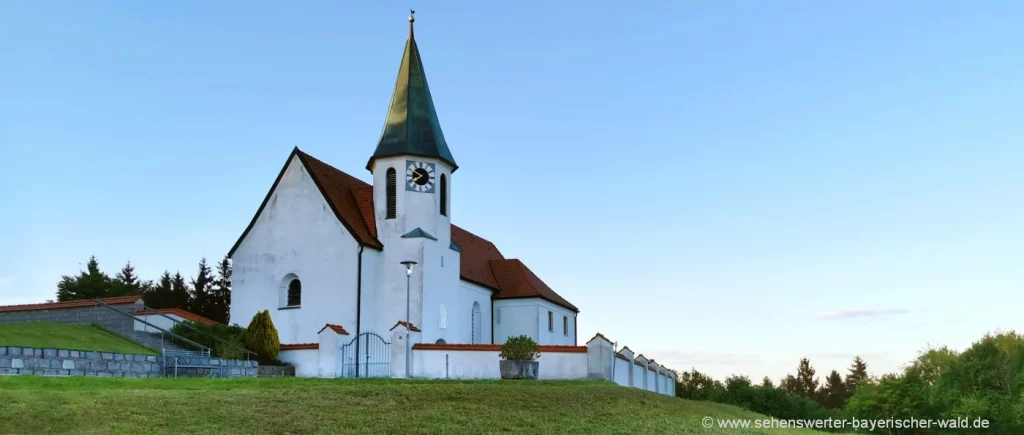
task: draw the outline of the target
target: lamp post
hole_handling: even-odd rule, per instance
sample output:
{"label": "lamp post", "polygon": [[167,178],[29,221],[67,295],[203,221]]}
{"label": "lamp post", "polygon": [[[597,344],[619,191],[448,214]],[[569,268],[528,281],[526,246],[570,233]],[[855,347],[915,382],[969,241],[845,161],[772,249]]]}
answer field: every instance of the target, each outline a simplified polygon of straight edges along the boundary
{"label": "lamp post", "polygon": [[400,263],[406,266],[407,284],[407,298],[406,327],[407,331],[406,336],[406,375],[406,379],[411,378],[411,367],[410,369],[411,354],[410,333],[412,325],[410,315],[410,307],[411,303],[410,292],[410,285],[411,275],[413,271],[413,267],[417,264],[415,261],[407,260]]}

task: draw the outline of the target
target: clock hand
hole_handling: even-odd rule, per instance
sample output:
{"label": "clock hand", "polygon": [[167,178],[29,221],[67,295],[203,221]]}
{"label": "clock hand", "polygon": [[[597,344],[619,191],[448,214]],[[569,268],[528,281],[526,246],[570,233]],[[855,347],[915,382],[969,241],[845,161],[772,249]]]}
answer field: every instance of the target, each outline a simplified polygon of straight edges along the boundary
{"label": "clock hand", "polygon": [[421,177],[420,173],[416,172],[413,172],[413,181],[416,182],[421,178]]}

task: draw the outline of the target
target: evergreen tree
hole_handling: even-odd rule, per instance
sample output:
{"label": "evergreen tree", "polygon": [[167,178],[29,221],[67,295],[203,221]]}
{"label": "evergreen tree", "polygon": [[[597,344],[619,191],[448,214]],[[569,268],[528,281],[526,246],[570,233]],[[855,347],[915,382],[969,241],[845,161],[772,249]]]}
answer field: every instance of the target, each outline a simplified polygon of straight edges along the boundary
{"label": "evergreen tree", "polygon": [[769,377],[765,376],[762,381],[762,382],[761,386],[765,388],[774,388],[774,385],[772,381]]}
{"label": "evergreen tree", "polygon": [[846,378],[847,390],[852,393],[860,383],[868,380],[867,365],[859,356],[856,356],[851,366],[848,370],[848,374]]}
{"label": "evergreen tree", "polygon": [[175,296],[173,292],[172,277],[166,269],[156,283],[148,288],[143,297],[145,305],[154,308],[167,308],[174,307],[174,302]]}
{"label": "evergreen tree", "polygon": [[171,297],[168,306],[165,308],[178,308],[187,309],[191,304],[191,297],[188,285],[184,277],[178,272],[176,272],[171,279]]}
{"label": "evergreen tree", "polygon": [[209,318],[227,325],[229,321],[231,294],[231,276],[232,272],[230,259],[226,256],[217,264],[217,276],[213,286],[212,307]]}
{"label": "evergreen tree", "polygon": [[[799,363],[796,376],[793,380],[793,385],[788,385],[789,390],[799,395],[813,399],[818,390],[819,380],[814,377],[815,371],[807,358],[802,358]],[[789,384],[789,378],[787,378],[787,384]]]}
{"label": "evergreen tree", "polygon": [[798,391],[799,387],[798,383],[795,377],[791,375],[787,375],[785,378],[781,379],[779,384],[779,388],[794,393]]}
{"label": "evergreen tree", "polygon": [[842,377],[837,371],[833,370],[826,379],[826,383],[821,390],[819,403],[830,409],[841,409],[844,405],[849,396],[847,387]]}
{"label": "evergreen tree", "polygon": [[209,318],[214,308],[212,302],[211,296],[212,292],[213,279],[212,272],[204,256],[199,263],[197,275],[191,282],[191,301],[188,310],[196,314]]}
{"label": "evergreen tree", "polygon": [[110,277],[101,271],[95,256],[91,256],[87,264],[86,270],[82,271],[76,276],[63,275],[58,285],[57,298],[58,301],[65,301],[85,299],[100,298],[111,296],[111,286],[112,282]]}
{"label": "evergreen tree", "polygon": [[274,362],[278,355],[280,348],[279,336],[267,309],[254,315],[247,329],[245,336],[245,345],[251,350],[257,353],[259,359],[262,364],[266,364]]}
{"label": "evergreen tree", "polygon": [[134,268],[129,261],[114,278],[113,283],[113,293],[120,296],[137,295],[141,293],[142,283],[139,282],[138,277],[134,272]]}

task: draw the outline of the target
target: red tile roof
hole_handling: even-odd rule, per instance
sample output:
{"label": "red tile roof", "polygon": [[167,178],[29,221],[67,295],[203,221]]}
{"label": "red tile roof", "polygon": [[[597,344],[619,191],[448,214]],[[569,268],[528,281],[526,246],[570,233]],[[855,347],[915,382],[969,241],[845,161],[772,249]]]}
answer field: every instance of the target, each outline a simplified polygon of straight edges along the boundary
{"label": "red tile roof", "polygon": [[508,259],[506,260],[494,260],[490,261],[491,268],[499,284],[500,289],[498,299],[509,299],[539,297],[555,304],[579,312],[577,308],[552,290],[518,259]]}
{"label": "red tile roof", "polygon": [[[440,344],[418,343],[413,345],[413,350],[466,351],[500,351],[503,345],[477,344]],[[588,349],[584,346],[558,345],[539,345],[537,350],[543,354],[547,352],[554,353],[586,353]]]}
{"label": "red tile roof", "polygon": [[301,350],[315,350],[319,349],[319,343],[301,343],[299,344],[280,344],[280,351]]}
{"label": "red tile roof", "polygon": [[318,330],[318,334],[329,328],[336,333],[342,335],[349,335],[349,334],[342,326],[328,323],[319,331]]}
{"label": "red tile roof", "polygon": [[605,336],[599,332],[595,334],[595,335],[592,339],[587,342],[588,343],[589,343],[597,339],[601,339],[609,343],[610,344],[614,344],[612,341]]}
{"label": "red tile roof", "polygon": [[[577,308],[556,293],[518,260],[506,260],[494,244],[453,224],[451,230],[451,240],[460,248],[460,271],[462,279],[488,288],[495,291],[494,299],[508,299],[536,297],[578,312]],[[361,244],[377,249],[383,249],[383,245],[377,238],[374,211],[372,186],[333,167],[301,151],[296,147],[292,152],[257,212],[227,255],[231,257],[253,226],[285,172],[293,156],[297,156],[310,173],[311,177],[339,220]],[[498,279],[499,269],[503,275],[504,282]]]}
{"label": "red tile roof", "polygon": [[[26,311],[41,310],[62,309],[94,306],[93,299],[83,299],[79,300],[60,302],[52,302],[33,304],[27,304],[0,306],[0,312],[7,312]],[[134,304],[140,300],[142,296],[121,296],[117,297],[100,298],[99,300],[109,305],[115,305]]]}
{"label": "red tile roof", "polygon": [[[404,321],[399,321],[389,330],[393,330],[399,326],[404,326],[408,324]],[[422,332],[415,324],[411,324],[410,329],[413,332]]]}
{"label": "red tile roof", "polygon": [[503,256],[493,243],[478,236],[454,224],[451,227],[451,240],[461,249],[460,262],[460,270],[461,278],[494,290],[501,290],[490,263],[496,260],[504,260]]}
{"label": "red tile roof", "polygon": [[209,325],[224,325],[221,323],[204,317],[179,308],[164,308],[162,309],[138,310],[134,313],[137,315],[142,315],[158,313],[168,315],[175,315],[184,319]]}
{"label": "red tile roof", "polygon": [[[375,225],[368,225],[363,212],[357,202],[355,191],[368,186],[366,183],[339,170],[307,154],[300,151],[296,147],[296,153],[301,161],[309,170],[314,181],[318,186],[339,219],[356,237],[363,244],[378,248],[384,247],[377,239],[375,235]],[[369,206],[371,218],[373,208],[371,191]]]}

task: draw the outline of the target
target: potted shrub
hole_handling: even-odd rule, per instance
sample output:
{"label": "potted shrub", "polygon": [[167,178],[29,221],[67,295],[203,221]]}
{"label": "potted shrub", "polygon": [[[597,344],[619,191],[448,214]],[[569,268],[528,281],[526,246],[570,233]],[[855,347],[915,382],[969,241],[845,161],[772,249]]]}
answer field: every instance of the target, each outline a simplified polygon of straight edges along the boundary
{"label": "potted shrub", "polygon": [[531,338],[525,335],[515,337],[511,337],[502,345],[500,353],[500,371],[502,379],[537,379],[538,374],[539,362],[535,360],[540,357],[537,343]]}

